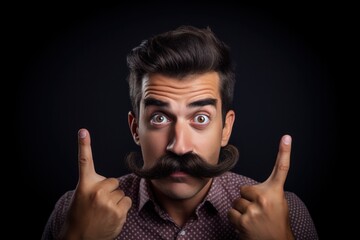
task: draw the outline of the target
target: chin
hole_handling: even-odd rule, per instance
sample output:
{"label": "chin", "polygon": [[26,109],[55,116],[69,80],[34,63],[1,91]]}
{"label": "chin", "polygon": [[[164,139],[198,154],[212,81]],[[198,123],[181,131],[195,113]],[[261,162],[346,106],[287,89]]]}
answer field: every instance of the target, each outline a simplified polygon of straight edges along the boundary
{"label": "chin", "polygon": [[157,191],[161,192],[161,194],[166,196],[169,198],[176,200],[183,200],[191,198],[198,194],[203,188],[210,179],[201,179],[190,177],[182,178],[184,177],[166,177],[168,178],[157,180],[152,180],[152,182]]}

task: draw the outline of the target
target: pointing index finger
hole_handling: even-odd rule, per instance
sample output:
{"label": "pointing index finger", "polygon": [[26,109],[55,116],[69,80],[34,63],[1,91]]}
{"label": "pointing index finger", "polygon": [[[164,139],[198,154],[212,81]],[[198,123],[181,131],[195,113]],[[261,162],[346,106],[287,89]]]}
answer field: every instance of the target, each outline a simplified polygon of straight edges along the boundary
{"label": "pointing index finger", "polygon": [[292,139],[290,135],[284,135],[281,139],[279,146],[279,150],[277,156],[276,162],[272,172],[267,181],[271,182],[283,188],[284,185],[287,177],[288,171],[290,167],[290,163],[291,145]]}
{"label": "pointing index finger", "polygon": [[85,129],[80,129],[78,132],[78,154],[79,174],[79,182],[80,182],[84,180],[88,177],[96,173],[95,171],[92,154],[90,136],[89,132]]}

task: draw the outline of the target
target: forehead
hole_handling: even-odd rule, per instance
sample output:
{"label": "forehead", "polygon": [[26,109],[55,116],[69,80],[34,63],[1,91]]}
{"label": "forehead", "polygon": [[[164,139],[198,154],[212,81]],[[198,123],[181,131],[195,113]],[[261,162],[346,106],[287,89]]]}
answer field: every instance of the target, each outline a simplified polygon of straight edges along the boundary
{"label": "forehead", "polygon": [[180,79],[173,77],[166,76],[161,74],[152,74],[144,78],[142,86],[143,98],[144,99],[151,97],[162,98],[169,98],[175,100],[196,100],[197,98],[201,98],[208,97],[213,98],[220,99],[220,81],[219,76],[217,72],[208,72],[208,73],[192,75],[188,76],[184,78]]}

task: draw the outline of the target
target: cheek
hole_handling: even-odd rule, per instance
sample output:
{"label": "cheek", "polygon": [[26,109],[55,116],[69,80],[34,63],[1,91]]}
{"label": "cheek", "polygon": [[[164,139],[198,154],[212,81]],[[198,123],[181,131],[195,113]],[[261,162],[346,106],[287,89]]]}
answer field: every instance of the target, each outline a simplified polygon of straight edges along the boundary
{"label": "cheek", "polygon": [[209,150],[205,152],[204,159],[209,163],[215,165],[218,163],[219,159],[220,148],[217,144],[216,148],[214,145],[208,148]]}
{"label": "cheek", "polygon": [[139,135],[140,145],[144,161],[144,167],[150,167],[155,164],[156,160],[160,158],[165,152],[166,148],[167,139],[165,134],[157,131],[153,131],[147,130],[143,131],[139,130]]}
{"label": "cheek", "polygon": [[221,144],[221,135],[222,137],[221,131],[213,129],[202,133],[195,138],[197,139],[194,143],[196,147],[196,152],[211,164],[217,164],[219,156]]}

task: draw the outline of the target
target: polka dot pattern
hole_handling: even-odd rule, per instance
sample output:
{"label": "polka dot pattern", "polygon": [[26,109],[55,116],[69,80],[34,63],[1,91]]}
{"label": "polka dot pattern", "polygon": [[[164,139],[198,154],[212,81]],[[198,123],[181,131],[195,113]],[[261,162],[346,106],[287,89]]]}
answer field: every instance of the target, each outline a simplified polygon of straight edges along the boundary
{"label": "polka dot pattern", "polygon": [[[120,188],[132,199],[133,204],[128,213],[127,220],[120,234],[116,239],[144,239],[148,240],[169,239],[225,239],[230,240],[239,238],[235,229],[229,221],[227,217],[227,213],[232,204],[233,200],[240,197],[239,186],[246,185],[256,184],[257,182],[247,177],[232,172],[228,172],[219,177],[214,178],[212,185],[207,196],[204,200],[197,208],[193,216],[189,219],[185,225],[181,227],[177,225],[165,211],[155,202],[150,190],[148,182],[132,174],[126,175],[119,178],[120,184]],[[318,239],[317,233],[311,217],[305,205],[294,193],[286,192],[286,198],[288,201],[291,226],[293,232],[296,239]],[[73,191],[69,191],[58,200],[45,228],[42,240],[54,239],[59,232],[61,227],[64,222],[67,209],[68,209]]]}

